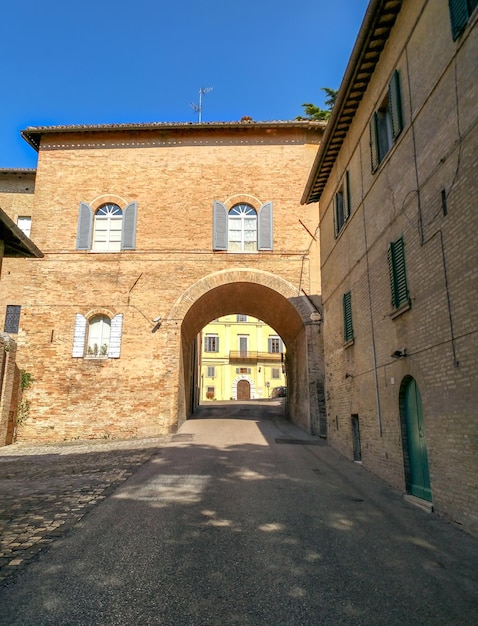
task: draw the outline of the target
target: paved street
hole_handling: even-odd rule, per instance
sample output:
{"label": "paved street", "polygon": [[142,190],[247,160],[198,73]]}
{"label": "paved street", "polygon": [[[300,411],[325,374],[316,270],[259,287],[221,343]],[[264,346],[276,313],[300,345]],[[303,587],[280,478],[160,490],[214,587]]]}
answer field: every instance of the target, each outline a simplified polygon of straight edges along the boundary
{"label": "paved street", "polygon": [[402,495],[326,446],[283,420],[281,401],[228,405],[212,402],[174,436],[152,440],[48,446],[13,446],[0,450],[1,546],[0,625],[117,625],[156,624],[176,626],[234,625],[299,626],[347,624],[413,624],[454,625],[478,623],[478,542],[435,515],[423,512],[404,501]]}

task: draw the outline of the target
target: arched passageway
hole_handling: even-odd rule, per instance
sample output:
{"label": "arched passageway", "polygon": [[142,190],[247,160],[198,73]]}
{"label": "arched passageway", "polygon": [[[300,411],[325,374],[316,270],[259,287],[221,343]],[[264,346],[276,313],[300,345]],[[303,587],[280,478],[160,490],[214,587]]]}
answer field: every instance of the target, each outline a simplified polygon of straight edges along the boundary
{"label": "arched passageway", "polygon": [[323,404],[323,363],[320,324],[311,320],[311,314],[316,310],[306,297],[297,294],[297,288],[278,276],[266,272],[246,270],[225,270],[204,277],[185,292],[170,312],[170,319],[180,320],[180,352],[177,415],[179,425],[193,413],[198,401],[198,393],[196,376],[198,348],[197,337],[204,326],[212,320],[225,315],[240,313],[259,318],[275,329],[285,343],[287,350],[286,364],[288,387],[287,417],[306,431],[325,436],[325,414]]}

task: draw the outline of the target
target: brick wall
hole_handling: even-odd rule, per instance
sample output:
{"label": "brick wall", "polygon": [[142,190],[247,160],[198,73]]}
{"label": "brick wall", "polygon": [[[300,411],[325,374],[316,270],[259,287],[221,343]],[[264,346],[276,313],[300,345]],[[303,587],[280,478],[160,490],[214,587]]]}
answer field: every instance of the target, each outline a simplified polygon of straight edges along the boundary
{"label": "brick wall", "polygon": [[[475,445],[478,438],[478,312],[474,298],[478,276],[476,197],[477,187],[476,170],[478,149],[476,56],[478,45],[476,18],[457,42],[452,41],[447,2],[405,2],[347,136],[321,200],[322,293],[325,313],[325,372],[330,443],[348,457],[353,458],[351,415],[359,415],[363,464],[396,487],[405,490],[402,384],[413,377],[421,390],[434,510],[477,534],[478,530],[478,464]],[[369,119],[385,94],[393,69],[400,70],[405,128],[375,173],[371,173]],[[411,308],[394,319],[387,256],[389,243],[403,236]],[[350,172],[352,216],[336,240],[333,231],[333,196],[346,168]],[[355,342],[344,347],[342,298],[345,292],[351,291]],[[390,355],[406,347],[408,357],[397,360]]]}

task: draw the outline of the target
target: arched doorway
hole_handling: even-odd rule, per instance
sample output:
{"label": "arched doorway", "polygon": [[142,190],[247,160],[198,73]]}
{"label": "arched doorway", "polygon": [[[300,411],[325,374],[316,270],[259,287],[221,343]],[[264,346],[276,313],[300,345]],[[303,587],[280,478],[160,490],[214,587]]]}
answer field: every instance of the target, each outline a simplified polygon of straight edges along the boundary
{"label": "arched doorway", "polygon": [[287,416],[304,430],[318,435],[321,422],[326,423],[325,406],[316,399],[323,396],[323,355],[322,338],[319,324],[310,319],[314,309],[309,298],[299,295],[296,287],[277,275],[254,269],[234,269],[215,272],[194,283],[176,302],[165,321],[174,331],[168,335],[172,350],[178,330],[180,337],[178,396],[178,407],[172,407],[174,419],[178,427],[192,415],[199,402],[198,366],[200,345],[198,341],[200,331],[212,320],[231,314],[243,314],[258,318],[275,330],[286,346],[286,360],[285,365],[288,389],[288,401],[285,408]]}
{"label": "arched doorway", "polygon": [[238,381],[237,386],[237,400],[241,401],[242,400],[250,400],[251,396],[251,388],[250,384],[248,380],[243,379]]}
{"label": "arched doorway", "polygon": [[429,470],[422,401],[419,388],[414,378],[406,377],[402,382],[400,398],[402,425],[402,435],[406,485],[408,493],[425,500],[431,501],[432,497]]}

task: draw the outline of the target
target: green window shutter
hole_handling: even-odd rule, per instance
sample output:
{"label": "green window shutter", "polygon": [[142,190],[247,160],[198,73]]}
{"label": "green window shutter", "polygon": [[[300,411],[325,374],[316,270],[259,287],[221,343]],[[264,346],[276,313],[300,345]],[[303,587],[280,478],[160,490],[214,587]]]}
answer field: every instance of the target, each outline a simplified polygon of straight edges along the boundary
{"label": "green window shutter", "polygon": [[389,245],[388,257],[392,301],[392,307],[397,308],[409,302],[409,295],[407,283],[403,238],[400,238]]}
{"label": "green window shutter", "polygon": [[348,342],[353,340],[354,338],[353,326],[352,313],[351,292],[347,292],[343,297],[343,308],[344,330],[344,342]]}
{"label": "green window shutter", "polygon": [[228,212],[225,206],[220,201],[214,201],[213,208],[213,250],[227,250],[228,246]]}
{"label": "green window shutter", "polygon": [[120,358],[121,346],[122,331],[123,319],[123,314],[118,314],[112,318],[111,323],[110,337],[109,341],[108,352],[108,358]]}
{"label": "green window shutter", "polygon": [[137,203],[133,202],[126,206],[123,212],[122,234],[121,249],[124,250],[135,250],[136,227]]}
{"label": "green window shutter", "polygon": [[79,313],[75,315],[75,321],[73,342],[72,357],[81,358],[85,355],[85,347],[87,324],[87,319],[83,315]]}
{"label": "green window shutter", "polygon": [[455,41],[460,35],[464,29],[468,21],[470,15],[467,3],[467,0],[449,0],[449,7],[453,40]]}
{"label": "green window shutter", "polygon": [[333,200],[333,211],[334,231],[334,236],[337,237],[338,233],[338,201],[337,194],[335,194]]}
{"label": "green window shutter", "polygon": [[346,221],[349,217],[351,213],[350,192],[349,170],[346,170],[344,180],[344,187],[343,191],[344,197],[344,220]]}
{"label": "green window shutter", "polygon": [[267,202],[260,207],[258,214],[258,250],[273,250],[273,211],[272,202]]}
{"label": "green window shutter", "polygon": [[80,202],[79,210],[78,223],[76,247],[77,250],[89,250],[91,247],[92,225],[93,221],[93,212],[90,206],[84,202]]}
{"label": "green window shutter", "polygon": [[392,126],[392,133],[394,141],[397,139],[403,128],[403,122],[399,74],[398,70],[395,70],[389,85],[389,107]]}
{"label": "green window shutter", "polygon": [[371,169],[372,173],[376,171],[380,162],[379,157],[378,131],[377,124],[378,124],[377,117],[377,112],[374,112],[371,120],[369,125],[370,131],[370,140],[371,162]]}

